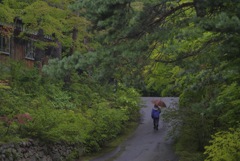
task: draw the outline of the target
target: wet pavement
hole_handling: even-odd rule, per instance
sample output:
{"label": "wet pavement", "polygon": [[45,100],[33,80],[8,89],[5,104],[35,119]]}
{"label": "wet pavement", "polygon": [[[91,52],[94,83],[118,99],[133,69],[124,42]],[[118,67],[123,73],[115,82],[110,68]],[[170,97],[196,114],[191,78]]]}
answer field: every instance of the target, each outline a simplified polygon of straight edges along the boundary
{"label": "wet pavement", "polygon": [[[101,157],[94,159],[90,161],[179,161],[173,150],[172,145],[173,144],[171,139],[166,139],[167,134],[169,126],[164,122],[160,118],[159,130],[157,131],[153,129],[153,123],[151,117],[151,110],[153,106],[151,100],[159,98],[165,102],[167,108],[176,108],[178,102],[178,98],[174,97],[142,97],[143,104],[143,108],[141,108],[141,112],[142,116],[140,123],[133,135],[120,145],[116,149],[110,153],[106,154]],[[164,109],[162,111],[164,114]]]}

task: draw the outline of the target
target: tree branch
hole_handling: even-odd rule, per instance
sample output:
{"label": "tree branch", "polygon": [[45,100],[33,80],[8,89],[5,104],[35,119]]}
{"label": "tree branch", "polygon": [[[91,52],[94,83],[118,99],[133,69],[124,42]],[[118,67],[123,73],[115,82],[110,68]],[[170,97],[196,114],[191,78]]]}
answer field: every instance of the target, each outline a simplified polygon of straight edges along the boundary
{"label": "tree branch", "polygon": [[160,17],[150,24],[147,26],[151,26],[155,24],[159,23],[164,20],[169,16],[176,12],[177,11],[183,8],[191,6],[194,7],[194,3],[192,2],[187,2],[189,3],[184,3],[174,8],[171,8],[171,10],[169,10],[162,14]]}
{"label": "tree branch", "polygon": [[[187,2],[189,3],[184,3],[174,8],[171,8],[171,9],[161,13],[159,17],[158,18],[157,14],[153,16],[157,16],[156,17],[152,17],[153,22],[147,23],[149,22],[143,22],[144,26],[142,26],[142,30],[141,30],[133,35],[135,36],[133,37],[137,37],[139,38],[147,31],[143,29],[145,28],[146,29],[153,28],[151,27],[162,22],[169,16],[173,14],[179,10],[187,7],[194,7],[194,3],[192,2]],[[125,38],[129,38],[134,36],[128,36]],[[149,18],[148,19],[149,21]]]}
{"label": "tree branch", "polygon": [[[160,13],[160,16],[157,16],[157,14],[154,14],[153,17],[148,17],[147,21],[143,22],[140,30],[135,32],[131,32],[131,33],[124,37],[120,38],[113,42],[113,44],[116,44],[127,39],[136,38],[140,39],[144,34],[147,31],[145,30],[151,28],[155,25],[160,23],[166,19],[169,16],[173,14],[179,10],[180,10],[187,7],[194,7],[194,3],[192,2],[187,2],[189,3],[184,3],[174,8],[171,8],[171,9],[164,12]],[[153,20],[149,22],[149,19]],[[154,7],[156,7],[155,5]]]}
{"label": "tree branch", "polygon": [[184,55],[180,56],[175,59],[169,60],[160,60],[162,59],[155,60],[155,62],[166,63],[173,63],[187,58],[198,55],[198,54],[202,54],[201,53],[205,48],[209,46],[214,42],[218,42],[221,40],[212,39],[206,42],[197,50],[193,51],[189,53],[187,53]]}

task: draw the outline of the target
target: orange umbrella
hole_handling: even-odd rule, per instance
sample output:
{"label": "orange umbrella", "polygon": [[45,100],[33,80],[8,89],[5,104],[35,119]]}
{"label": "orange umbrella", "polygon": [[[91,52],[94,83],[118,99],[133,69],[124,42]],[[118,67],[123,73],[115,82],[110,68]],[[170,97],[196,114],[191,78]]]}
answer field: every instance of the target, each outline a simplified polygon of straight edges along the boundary
{"label": "orange umbrella", "polygon": [[152,103],[158,106],[165,107],[166,107],[166,105],[162,100],[158,99],[159,100],[152,100]]}

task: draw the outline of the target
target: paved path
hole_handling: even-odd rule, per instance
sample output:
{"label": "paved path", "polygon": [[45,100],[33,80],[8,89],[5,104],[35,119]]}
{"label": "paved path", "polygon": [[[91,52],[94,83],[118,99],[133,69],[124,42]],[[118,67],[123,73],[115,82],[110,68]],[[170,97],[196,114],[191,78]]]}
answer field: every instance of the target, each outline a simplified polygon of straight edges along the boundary
{"label": "paved path", "polygon": [[[150,100],[157,99],[157,97],[143,97],[143,106],[146,106],[141,109],[142,118],[140,124],[132,136],[118,147],[114,151],[99,158],[94,159],[90,161],[178,161],[177,157],[174,153],[172,147],[172,143],[170,139],[166,140],[167,130],[167,124],[160,120],[159,128],[158,132],[153,130],[153,124],[150,115],[153,105]],[[178,102],[178,98],[168,97],[164,97],[160,98],[166,103],[167,108],[175,108]],[[164,112],[164,110],[161,111]]]}

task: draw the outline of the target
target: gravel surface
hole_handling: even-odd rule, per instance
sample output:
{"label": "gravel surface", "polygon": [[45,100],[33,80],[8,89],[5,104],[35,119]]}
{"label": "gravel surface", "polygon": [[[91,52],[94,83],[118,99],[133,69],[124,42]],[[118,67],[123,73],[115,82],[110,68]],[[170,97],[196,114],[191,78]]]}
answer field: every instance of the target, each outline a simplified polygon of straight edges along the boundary
{"label": "gravel surface", "polygon": [[[140,123],[133,135],[120,145],[112,152],[98,158],[94,159],[90,161],[178,161],[178,159],[174,152],[172,148],[172,142],[170,139],[166,139],[168,128],[167,124],[160,119],[159,130],[157,131],[153,130],[153,125],[151,117],[151,110],[153,106],[151,101],[154,99],[159,99],[163,100],[168,108],[176,108],[178,103],[178,98],[174,97],[142,97],[143,104],[143,108],[141,108],[141,112],[142,116]],[[164,109],[161,111],[164,112]]]}

